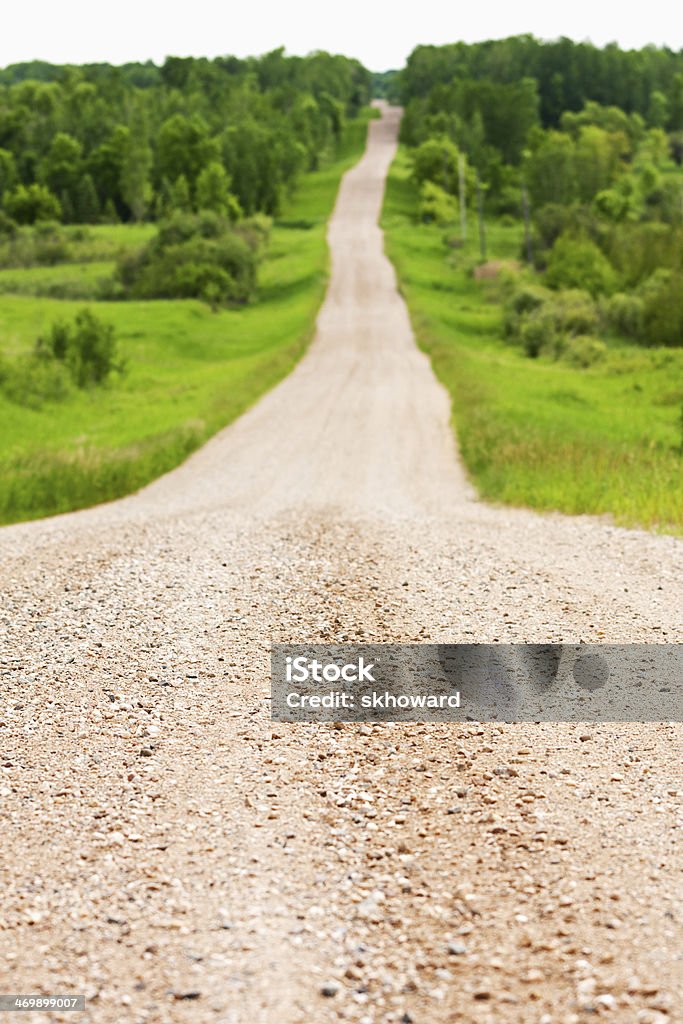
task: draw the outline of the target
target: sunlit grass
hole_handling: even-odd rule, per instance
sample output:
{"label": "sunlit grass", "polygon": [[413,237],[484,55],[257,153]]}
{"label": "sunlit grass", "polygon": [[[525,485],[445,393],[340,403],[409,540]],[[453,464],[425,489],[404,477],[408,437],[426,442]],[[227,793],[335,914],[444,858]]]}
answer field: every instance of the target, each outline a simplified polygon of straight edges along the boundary
{"label": "sunlit grass", "polygon": [[[436,373],[452,395],[454,422],[465,464],[480,494],[486,499],[548,510],[611,515],[618,523],[678,532],[683,529],[683,455],[681,451],[681,406],[683,402],[683,350],[643,349],[613,340],[603,363],[579,370],[562,361],[531,359],[503,340],[496,282],[476,283],[469,272],[479,256],[475,224],[470,224],[470,237],[463,248],[450,250],[444,243],[444,229],[417,223],[415,194],[408,178],[409,169],[405,154],[400,153],[390,172],[382,218],[388,253],[395,265],[420,346],[430,355]],[[490,259],[520,257],[521,226],[489,225],[488,238]]]}
{"label": "sunlit grass", "polygon": [[[112,302],[89,303],[102,319],[114,325],[127,372],[108,387],[89,392],[75,392],[66,401],[32,409],[14,404],[0,395],[0,522],[10,522],[78,508],[128,493],[174,466],[211,435],[238,416],[291,370],[310,340],[326,282],[328,259],[325,232],[342,173],[358,159],[364,146],[367,118],[351,125],[339,157],[322,170],[306,177],[283,215],[284,223],[305,223],[307,227],[275,226],[260,274],[258,300],[245,308],[214,313],[198,301]],[[0,352],[11,358],[31,349],[39,335],[55,320],[72,317],[85,303],[23,294],[0,294]],[[0,272],[0,291],[30,292],[43,282],[71,280],[77,274],[85,283],[107,273],[108,263],[97,263]],[[91,229],[98,242],[105,242],[113,251],[146,240],[154,227],[144,227],[106,226]]]}

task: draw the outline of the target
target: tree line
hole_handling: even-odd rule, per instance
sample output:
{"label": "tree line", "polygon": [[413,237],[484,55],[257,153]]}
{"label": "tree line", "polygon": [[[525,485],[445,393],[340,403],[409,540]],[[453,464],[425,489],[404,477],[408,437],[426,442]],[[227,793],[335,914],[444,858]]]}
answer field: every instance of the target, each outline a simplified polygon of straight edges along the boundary
{"label": "tree line", "polygon": [[499,100],[505,100],[505,91],[495,87],[514,85],[525,79],[533,82],[538,101],[538,118],[543,127],[557,127],[565,111],[580,111],[589,100],[641,115],[650,126],[683,132],[683,52],[650,46],[637,50],[621,50],[615,42],[601,49],[589,43],[577,43],[565,38],[546,43],[527,34],[474,44],[456,43],[444,46],[418,46],[412,53],[394,85],[394,93],[405,106],[412,100],[434,98],[434,91],[458,81],[484,84],[483,97],[494,92]]}
{"label": "tree line", "polygon": [[[611,44],[601,49],[563,39],[549,44],[524,36],[494,42],[416,48],[403,70],[387,82],[387,91],[406,105],[400,136],[410,149],[422,220],[455,226],[460,213],[463,234],[467,207],[476,209],[481,229],[484,214],[526,224],[520,257],[542,275],[551,292],[525,289],[513,296],[509,336],[523,339],[531,356],[549,348],[559,352],[578,327],[624,336],[646,345],[683,346],[683,54],[653,47],[626,52]],[[581,359],[593,358],[600,346],[584,343]]]}
{"label": "tree line", "polygon": [[281,48],[259,58],[169,58],[162,64],[59,66],[37,61],[0,70],[0,202],[5,220],[24,225],[52,219],[68,223],[121,222],[162,219],[175,212],[190,213],[208,210],[231,219],[260,212],[273,216],[302,173],[316,168],[342,135],[345,119],[354,117],[369,100],[371,75],[358,61],[318,51],[306,57],[288,57]]}
{"label": "tree line", "polygon": [[460,43],[440,47],[420,46],[410,55],[405,68],[390,80],[390,94],[405,106],[401,140],[412,147],[434,138],[447,138],[465,154],[486,183],[494,211],[515,206],[521,171],[527,171],[535,202],[588,200],[612,185],[622,169],[637,158],[642,146],[661,163],[670,158],[679,166],[683,160],[683,54],[653,47],[624,52],[613,44],[603,48],[563,39],[545,44],[529,35],[471,45]]}

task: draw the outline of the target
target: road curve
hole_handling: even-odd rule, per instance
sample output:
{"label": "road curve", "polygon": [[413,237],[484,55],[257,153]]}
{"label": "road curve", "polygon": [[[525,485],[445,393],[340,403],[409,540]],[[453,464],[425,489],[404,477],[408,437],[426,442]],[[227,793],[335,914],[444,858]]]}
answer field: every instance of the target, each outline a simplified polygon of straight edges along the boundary
{"label": "road curve", "polygon": [[307,1024],[330,1021],[578,1024],[587,1013],[640,1024],[683,1022],[683,951],[680,725],[486,725],[282,726],[268,720],[268,654],[271,641],[681,641],[682,544],[674,538],[618,529],[604,521],[497,508],[478,502],[459,464],[449,424],[449,401],[415,342],[377,224],[386,174],[395,151],[399,112],[383,107],[361,162],[345,175],[328,232],[333,268],[314,343],[289,377],[175,471],[120,503],[0,530],[3,590],[0,617],[0,786],[4,823],[0,840],[0,992],[85,992],[87,1021]]}

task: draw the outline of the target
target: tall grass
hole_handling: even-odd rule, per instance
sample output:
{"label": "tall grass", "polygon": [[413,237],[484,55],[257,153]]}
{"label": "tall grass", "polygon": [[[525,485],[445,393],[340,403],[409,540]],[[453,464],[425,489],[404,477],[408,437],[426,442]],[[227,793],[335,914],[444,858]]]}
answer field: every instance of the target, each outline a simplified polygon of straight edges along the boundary
{"label": "tall grass", "polygon": [[[260,276],[258,300],[248,307],[214,313],[197,301],[113,302],[90,303],[101,318],[115,326],[119,350],[128,365],[125,377],[106,388],[72,394],[67,401],[32,409],[14,404],[0,394],[0,522],[7,523],[67,511],[125,495],[175,466],[220,428],[236,418],[289,372],[309,344],[326,283],[328,260],[325,230],[343,172],[360,157],[365,143],[369,113],[350,124],[336,158],[320,171],[307,175],[274,229]],[[38,336],[56,319],[71,318],[84,302],[35,296],[56,282],[70,281],[86,290],[105,268],[100,262],[75,273],[74,265],[0,272],[0,340],[3,356],[14,357],[30,350]],[[108,226],[93,229],[89,244],[99,257],[143,240],[153,228]]]}
{"label": "tall grass", "polygon": [[[417,223],[416,197],[409,179],[409,164],[405,152],[400,152],[389,174],[382,219],[388,254],[394,263],[419,344],[430,357],[436,373],[452,395],[453,419],[465,465],[480,494],[488,500],[570,513],[604,514],[625,525],[639,525],[670,532],[683,533],[683,459],[680,417],[683,400],[683,350],[643,349],[613,339],[603,361],[587,369],[576,369],[565,362],[530,358],[503,340],[498,284],[494,281],[476,282],[470,272],[477,259],[477,238],[471,238],[464,247],[450,250],[444,243],[444,229]],[[491,259],[520,257],[522,237],[521,226],[489,223],[488,240]]]}

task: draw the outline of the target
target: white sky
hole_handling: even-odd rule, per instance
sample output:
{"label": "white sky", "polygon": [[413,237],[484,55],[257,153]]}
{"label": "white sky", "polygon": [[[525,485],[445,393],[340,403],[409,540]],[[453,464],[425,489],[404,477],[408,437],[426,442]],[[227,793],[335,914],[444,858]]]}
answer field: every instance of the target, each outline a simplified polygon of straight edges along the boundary
{"label": "white sky", "polygon": [[262,54],[283,44],[292,55],[323,49],[356,57],[373,71],[402,66],[411,50],[419,43],[441,44],[458,40],[473,41],[529,32],[547,40],[563,35],[579,41],[589,39],[600,46],[612,40],[627,48],[653,43],[677,50],[683,48],[683,19],[672,0],[651,0],[646,4],[607,4],[594,0],[577,0],[561,5],[548,0],[500,0],[490,3],[439,0],[374,0],[232,0],[118,0],[114,3],[99,3],[94,0],[40,0],[9,4],[0,35],[0,66],[37,58],[59,63],[116,62],[152,59],[159,64],[167,54],[205,56]]}

